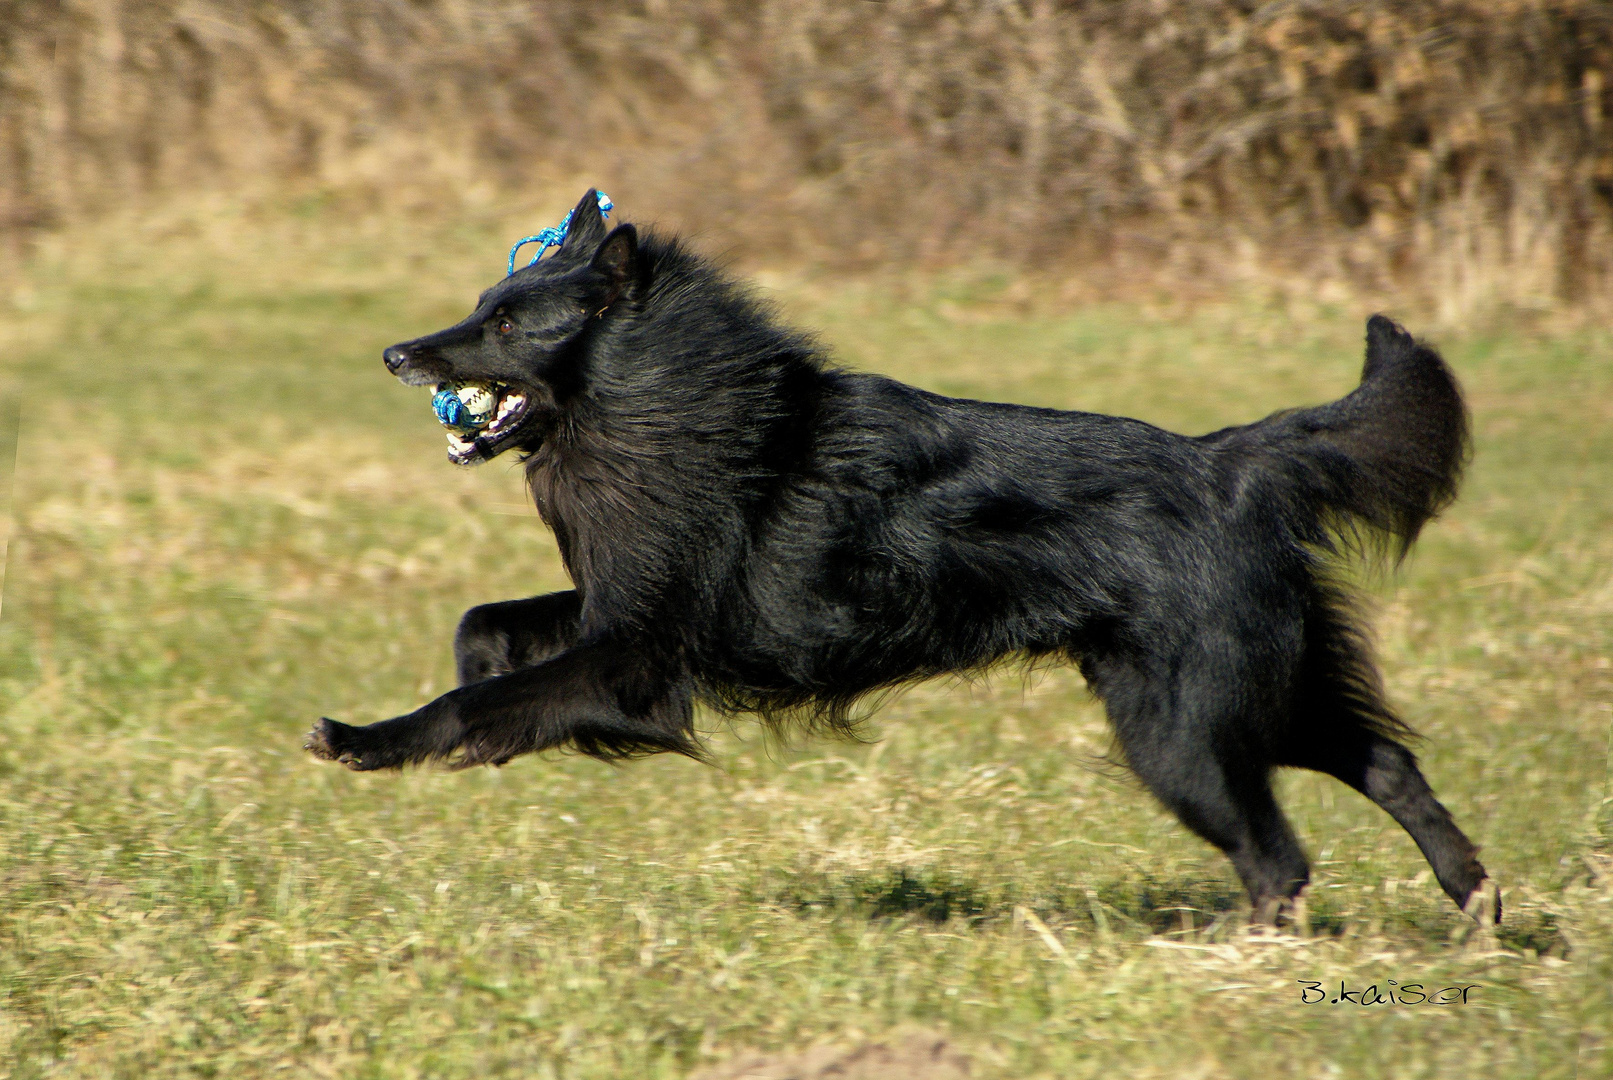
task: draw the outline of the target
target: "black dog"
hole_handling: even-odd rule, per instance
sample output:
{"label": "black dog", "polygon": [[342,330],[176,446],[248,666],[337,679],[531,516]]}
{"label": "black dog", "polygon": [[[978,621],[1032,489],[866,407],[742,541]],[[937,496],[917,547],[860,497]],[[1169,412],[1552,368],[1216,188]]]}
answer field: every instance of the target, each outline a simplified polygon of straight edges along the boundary
{"label": "black dog", "polygon": [[469,442],[450,438],[450,459],[463,464],[521,449],[536,506],[553,530],[576,590],[470,609],[455,642],[461,686],[411,714],[360,728],[321,720],[306,744],[315,755],[368,771],[451,757],[457,765],[492,763],[562,744],[605,759],[666,751],[701,756],[691,723],[694,704],[843,729],[858,698],[893,684],[1016,658],[1068,657],[1105,703],[1128,765],[1187,826],[1229,854],[1261,918],[1269,919],[1307,883],[1308,864],[1268,784],[1273,766],[1306,767],[1336,776],[1384,808],[1414,837],[1449,896],[1483,921],[1497,915],[1499,899],[1469,841],[1435,797],[1403,744],[1410,732],[1386,703],[1363,631],[1328,561],[1342,546],[1404,549],[1454,495],[1467,447],[1466,413],[1456,382],[1437,354],[1381,316],[1369,321],[1363,384],[1342,400],[1190,439],[1126,418],[952,399],[828,365],[818,349],[680,244],[621,225],[608,234],[592,191],[580,201],[560,252],[488,289],[465,322],[384,351],[386,368],[409,385],[474,381],[500,386],[500,421]]}

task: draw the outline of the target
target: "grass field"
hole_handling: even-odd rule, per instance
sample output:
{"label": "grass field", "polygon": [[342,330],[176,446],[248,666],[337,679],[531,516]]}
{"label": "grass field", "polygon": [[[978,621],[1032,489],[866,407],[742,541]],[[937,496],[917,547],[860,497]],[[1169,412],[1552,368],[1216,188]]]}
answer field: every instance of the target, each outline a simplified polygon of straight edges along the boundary
{"label": "grass field", "polygon": [[[666,758],[613,767],[566,755],[520,759],[501,770],[359,775],[310,760],[298,746],[319,714],[361,723],[406,711],[451,685],[450,634],[466,606],[565,586],[555,547],[507,463],[454,471],[424,395],[384,376],[380,347],[455,320],[502,270],[503,232],[347,229],[314,216],[41,254],[0,309],[9,404],[22,406],[0,642],[0,1076],[678,1077],[723,1071],[738,1053],[790,1054],[825,1040],[853,1045],[911,1024],[942,1034],[978,1077],[1584,1077],[1613,1075],[1613,825],[1607,802],[1613,659],[1613,336],[1595,330],[1438,336],[1471,395],[1478,450],[1463,497],[1395,578],[1373,586],[1391,696],[1426,735],[1425,769],[1503,886],[1507,918],[1494,940],[1471,935],[1410,841],[1384,814],[1332,780],[1285,774],[1282,795],[1315,863],[1312,937],[1250,934],[1231,868],[1107,763],[1103,715],[1071,671],[913,688],[874,717],[868,743],[769,743],[747,725],[714,733],[717,769]],[[1030,285],[977,276],[861,284],[782,275],[770,282],[793,318],[819,329],[843,360],[951,393],[1125,413],[1198,432],[1346,392],[1356,381],[1365,311],[1270,309],[1251,303],[1185,313],[1116,306],[1061,311]],[[1351,991],[1390,983],[1472,989],[1464,1006],[1329,1004],[1342,980]],[[1328,1002],[1304,1003],[1302,980],[1322,983]]]}

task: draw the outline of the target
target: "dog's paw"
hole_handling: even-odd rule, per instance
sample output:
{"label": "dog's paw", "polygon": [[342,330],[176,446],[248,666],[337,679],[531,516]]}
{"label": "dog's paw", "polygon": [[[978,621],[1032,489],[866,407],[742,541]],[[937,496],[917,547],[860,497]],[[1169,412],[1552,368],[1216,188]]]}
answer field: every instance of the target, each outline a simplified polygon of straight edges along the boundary
{"label": "dog's paw", "polygon": [[367,764],[359,750],[357,736],[359,729],[323,717],[313,726],[302,747],[319,759],[339,762],[356,772],[381,767],[377,764]]}
{"label": "dog's paw", "polygon": [[1472,891],[1463,907],[1464,913],[1474,920],[1482,931],[1491,929],[1501,922],[1502,907],[1499,886],[1490,878],[1485,876]]}
{"label": "dog's paw", "polygon": [[1301,888],[1287,903],[1279,913],[1296,936],[1303,938],[1312,937],[1312,930],[1308,902],[1308,886]]}
{"label": "dog's paw", "polygon": [[1292,897],[1268,896],[1263,898],[1252,907],[1250,921],[1251,928],[1267,932],[1277,931],[1279,927],[1286,928],[1298,937],[1306,938],[1311,936],[1307,894],[1308,889],[1303,887]]}

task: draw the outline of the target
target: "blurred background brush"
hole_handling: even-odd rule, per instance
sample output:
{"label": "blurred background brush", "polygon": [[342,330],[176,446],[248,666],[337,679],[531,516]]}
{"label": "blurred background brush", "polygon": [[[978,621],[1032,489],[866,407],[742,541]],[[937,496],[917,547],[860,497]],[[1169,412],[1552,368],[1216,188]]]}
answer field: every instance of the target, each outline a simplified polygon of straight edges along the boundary
{"label": "blurred background brush", "polygon": [[315,193],[357,209],[451,214],[465,202],[532,193],[579,174],[744,258],[830,257],[841,267],[950,262],[984,255],[1078,279],[1100,292],[1160,284],[1204,290],[1240,281],[1298,281],[1306,288],[1393,290],[1458,316],[1498,302],[1530,308],[1607,303],[1613,292],[1613,11],[1604,0],[1373,0],[1369,2],[890,2],[657,0],[257,3],[246,0],[105,0],[94,3],[0,1],[0,233],[13,248],[33,233],[105,211],[210,189]]}

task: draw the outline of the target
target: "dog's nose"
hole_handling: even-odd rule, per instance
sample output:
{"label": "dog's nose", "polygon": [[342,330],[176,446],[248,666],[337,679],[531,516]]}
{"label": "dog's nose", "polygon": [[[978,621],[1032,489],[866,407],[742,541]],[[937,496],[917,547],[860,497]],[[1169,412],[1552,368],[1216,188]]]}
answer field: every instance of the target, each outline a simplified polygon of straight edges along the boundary
{"label": "dog's nose", "polygon": [[402,347],[394,346],[385,349],[383,353],[383,360],[388,370],[394,373],[409,359],[409,355]]}

